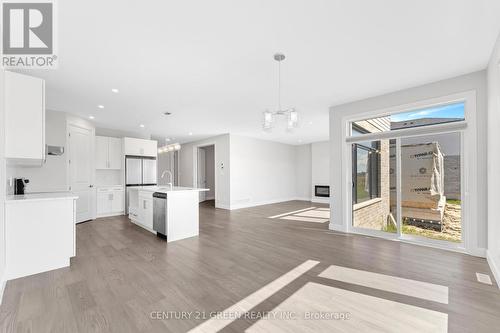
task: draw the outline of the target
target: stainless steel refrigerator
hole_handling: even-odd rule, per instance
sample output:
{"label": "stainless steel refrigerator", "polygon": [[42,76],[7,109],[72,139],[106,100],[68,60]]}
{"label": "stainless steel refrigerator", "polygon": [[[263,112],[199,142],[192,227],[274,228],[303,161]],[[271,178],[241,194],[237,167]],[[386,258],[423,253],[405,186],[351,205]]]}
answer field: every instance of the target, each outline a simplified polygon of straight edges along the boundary
{"label": "stainless steel refrigerator", "polygon": [[136,186],[152,186],[157,185],[157,162],[155,157],[151,157],[125,156],[125,176],[126,178],[125,183],[127,188],[126,191],[126,210],[128,214],[129,198],[129,193],[128,188]]}

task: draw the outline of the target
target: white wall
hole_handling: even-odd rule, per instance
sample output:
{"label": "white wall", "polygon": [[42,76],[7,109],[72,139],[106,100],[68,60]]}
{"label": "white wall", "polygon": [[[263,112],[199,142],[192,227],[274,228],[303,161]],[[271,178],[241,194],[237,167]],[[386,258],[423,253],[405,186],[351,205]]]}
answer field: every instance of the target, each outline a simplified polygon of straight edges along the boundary
{"label": "white wall", "polygon": [[314,194],[314,185],[330,185],[330,159],[329,152],[330,144],[329,140],[324,142],[311,143],[311,193],[312,201],[315,202],[329,203],[329,199],[324,197],[316,197]]}
{"label": "white wall", "polygon": [[197,146],[215,145],[215,159],[216,163],[215,180],[216,195],[215,200],[216,207],[230,209],[231,200],[230,175],[230,134],[222,135],[190,143],[182,144],[179,153],[179,170],[180,186],[197,187],[195,182],[196,168],[196,161],[195,157],[197,152]]}
{"label": "white wall", "polygon": [[[46,110],[46,145],[62,146],[66,149],[64,155],[58,156],[46,156],[46,162],[40,167],[9,166],[7,171],[9,179],[13,177],[18,178],[23,177],[31,180],[26,189],[27,192],[68,191],[66,159],[65,155],[67,149],[66,142],[66,113]],[[8,193],[13,193],[13,187],[8,187]]]}
{"label": "white wall", "polygon": [[6,261],[5,252],[6,248],[5,233],[5,224],[4,207],[6,192],[6,172],[5,149],[5,143],[4,134],[5,130],[4,113],[4,71],[0,69],[0,305],[2,298],[5,285],[5,265]]}
{"label": "white wall", "polygon": [[296,191],[296,195],[297,199],[311,201],[312,190],[311,192],[312,167],[311,144],[303,144],[295,147],[295,162],[296,170],[295,175]]}
{"label": "white wall", "polygon": [[142,132],[126,131],[116,129],[112,129],[96,127],[95,132],[97,136],[104,136],[120,138],[127,137],[145,139],[149,140],[151,137],[150,133],[143,131]]}
{"label": "white wall", "polygon": [[[345,180],[342,176],[342,148],[344,144],[342,137],[343,130],[342,117],[351,116],[362,113],[396,106],[471,90],[476,90],[477,151],[477,161],[468,161],[476,164],[476,176],[471,182],[478,190],[478,196],[470,199],[477,203],[477,215],[471,222],[476,225],[472,231],[475,235],[472,240],[474,254],[483,255],[487,244],[487,213],[486,148],[486,119],[487,112],[486,71],[480,71],[474,73],[388,94],[342,105],[330,107],[330,131],[331,151],[330,158],[331,166],[330,170],[331,182],[331,229],[345,230],[345,222],[342,217],[346,199],[345,194],[338,190],[342,188],[342,184]],[[499,142],[493,140],[490,142]]]}
{"label": "white wall", "polygon": [[231,192],[231,209],[253,206],[270,203],[296,199],[296,192],[295,177],[296,173],[295,162],[295,146],[274,142],[234,135],[230,135],[230,152],[231,174],[230,180]]}
{"label": "white wall", "polygon": [[215,198],[215,163],[214,146],[208,146],[204,148],[205,152],[205,167],[206,183],[206,187],[210,189],[205,195],[205,200],[211,200]]}
{"label": "white wall", "polygon": [[488,241],[487,257],[491,268],[499,285],[500,285],[500,221],[498,215],[498,207],[500,200],[500,163],[500,155],[498,147],[498,142],[500,142],[500,62],[500,37],[499,37],[492,54],[487,71],[488,93],[488,111],[487,132],[488,136],[487,157],[488,193],[487,199]]}

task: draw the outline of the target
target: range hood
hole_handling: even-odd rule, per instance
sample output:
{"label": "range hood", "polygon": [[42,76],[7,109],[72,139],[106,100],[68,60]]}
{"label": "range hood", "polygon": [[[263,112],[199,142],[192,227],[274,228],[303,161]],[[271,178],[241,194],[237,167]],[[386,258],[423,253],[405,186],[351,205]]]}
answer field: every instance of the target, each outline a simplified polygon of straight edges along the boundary
{"label": "range hood", "polygon": [[46,151],[47,155],[54,156],[60,156],[64,154],[64,147],[62,146],[54,146],[46,145]]}

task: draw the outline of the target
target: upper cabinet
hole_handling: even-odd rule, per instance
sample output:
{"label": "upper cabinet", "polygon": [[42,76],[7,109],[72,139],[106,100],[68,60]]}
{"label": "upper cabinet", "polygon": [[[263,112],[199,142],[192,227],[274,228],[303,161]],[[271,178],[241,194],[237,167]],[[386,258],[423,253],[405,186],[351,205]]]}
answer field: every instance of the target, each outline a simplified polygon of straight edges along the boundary
{"label": "upper cabinet", "polygon": [[122,141],[118,138],[110,137],[96,136],[95,141],[96,146],[95,149],[95,163],[96,169],[110,169],[117,170],[122,168]]}
{"label": "upper cabinet", "polygon": [[149,140],[125,137],[123,140],[124,144],[124,151],[125,155],[142,156],[153,157],[157,157],[157,141],[153,140]]}
{"label": "upper cabinet", "polygon": [[5,71],[5,156],[10,163],[32,165],[42,164],[45,159],[45,85],[44,80],[37,78],[17,73]]}

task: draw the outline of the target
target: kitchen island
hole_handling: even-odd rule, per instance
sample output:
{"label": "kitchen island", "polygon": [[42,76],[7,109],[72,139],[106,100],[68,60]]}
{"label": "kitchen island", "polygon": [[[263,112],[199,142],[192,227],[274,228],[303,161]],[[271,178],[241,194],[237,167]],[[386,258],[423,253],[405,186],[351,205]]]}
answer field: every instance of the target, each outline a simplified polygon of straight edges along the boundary
{"label": "kitchen island", "polygon": [[[158,228],[154,226],[154,214],[158,222],[158,215],[164,215],[160,218],[165,220],[165,229],[159,234],[166,236],[167,242],[198,236],[199,232],[199,192],[209,190],[197,188],[160,186],[139,186],[127,188],[129,198],[128,203],[128,210],[130,220],[137,225],[155,234],[158,232]],[[164,194],[165,203],[158,198],[153,198],[154,193]],[[158,203],[163,203],[165,208],[159,208]],[[156,200],[156,213],[154,201]]]}

